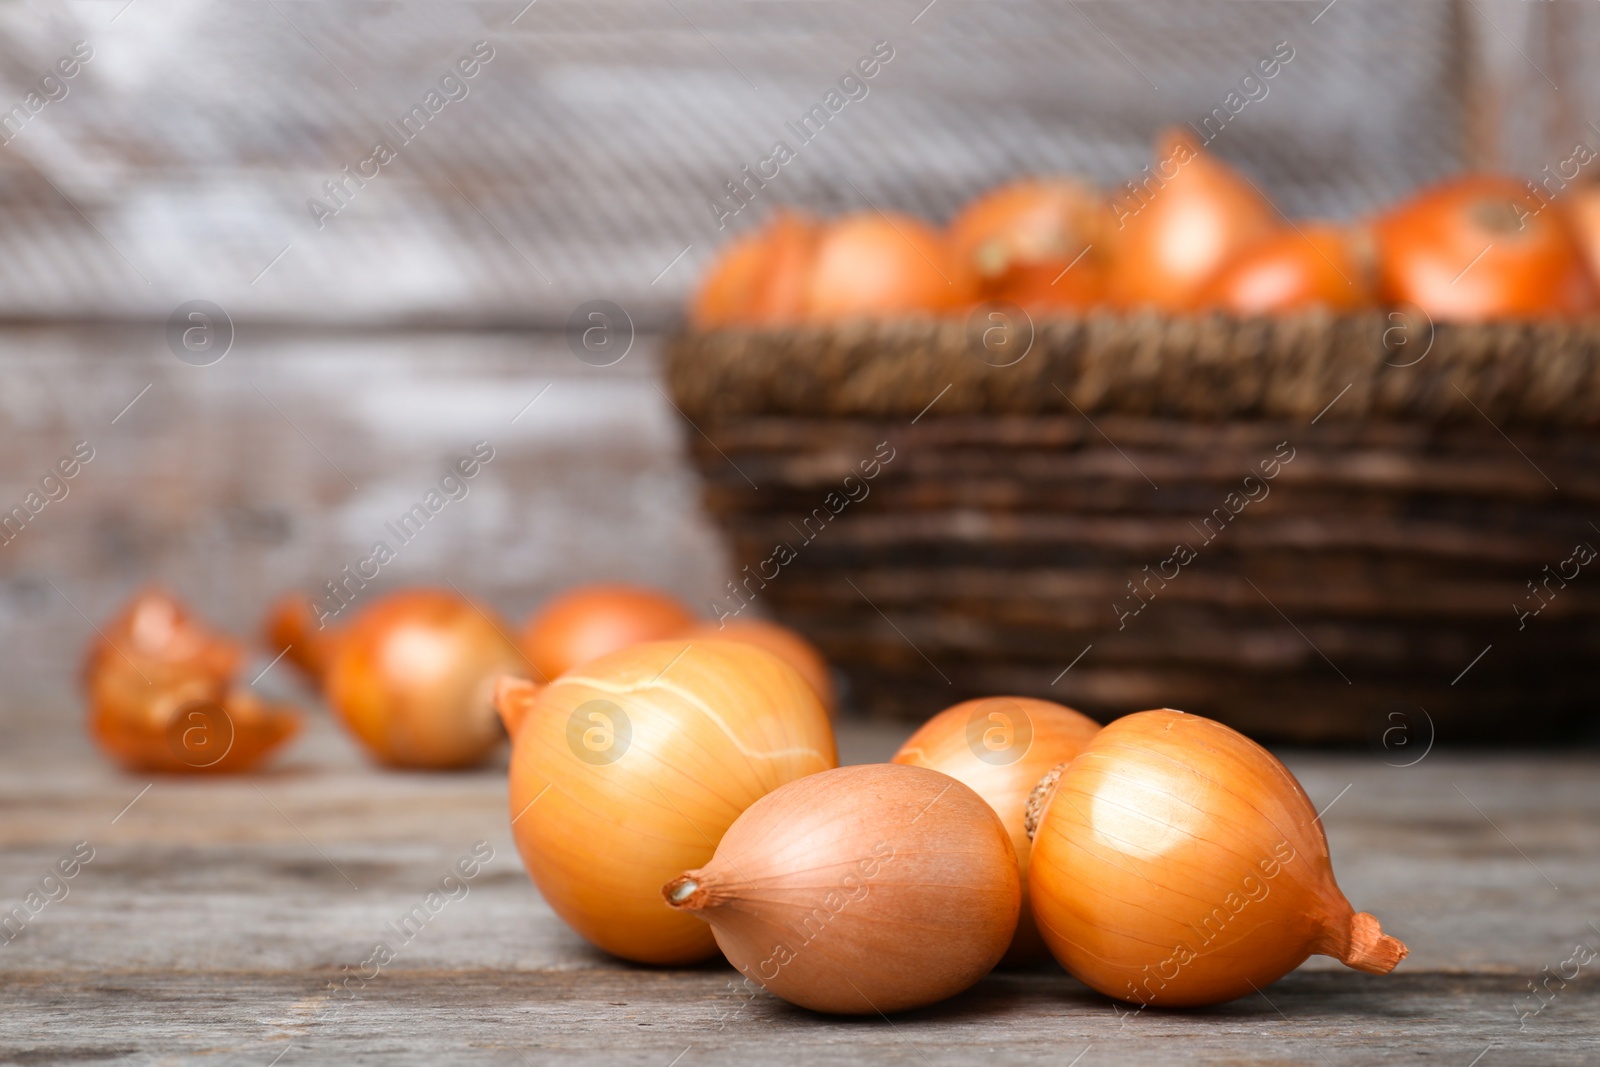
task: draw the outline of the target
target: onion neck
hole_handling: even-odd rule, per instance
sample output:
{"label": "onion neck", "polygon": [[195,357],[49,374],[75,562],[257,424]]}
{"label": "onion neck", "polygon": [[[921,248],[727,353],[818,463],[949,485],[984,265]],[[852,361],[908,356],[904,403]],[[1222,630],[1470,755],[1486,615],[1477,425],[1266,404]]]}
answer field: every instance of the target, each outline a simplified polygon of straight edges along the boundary
{"label": "onion neck", "polygon": [[1390,973],[1409,953],[1407,946],[1397,939],[1383,933],[1377,918],[1367,912],[1349,914],[1348,918],[1335,919],[1323,932],[1314,949],[1318,953],[1334,957],[1353,969],[1367,973],[1381,975]]}
{"label": "onion neck", "polygon": [[704,878],[702,871],[696,870],[686,872],[662,886],[662,895],[668,906],[676,910],[698,913],[713,903],[713,893]]}
{"label": "onion neck", "polygon": [[523,721],[534,704],[536,696],[542,687],[530,680],[509,675],[503,675],[494,680],[492,703],[505,727],[508,736],[514,739]]}

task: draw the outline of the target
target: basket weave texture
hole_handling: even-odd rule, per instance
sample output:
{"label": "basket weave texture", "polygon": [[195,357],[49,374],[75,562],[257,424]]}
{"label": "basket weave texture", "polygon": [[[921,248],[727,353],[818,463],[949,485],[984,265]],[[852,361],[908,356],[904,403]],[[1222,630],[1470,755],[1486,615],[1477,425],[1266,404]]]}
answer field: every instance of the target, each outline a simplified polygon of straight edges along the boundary
{"label": "basket weave texture", "polygon": [[1431,739],[1554,738],[1589,729],[1600,670],[1600,559],[1600,453],[1600,324],[1437,326],[1415,315],[1251,321],[1107,317],[1037,322],[1025,355],[986,350],[984,312],[969,322],[916,321],[680,336],[668,350],[673,398],[699,432],[690,436],[711,512],[731,539],[736,573],[719,610],[768,612],[812,637],[848,677],[854,702],[875,713],[919,718],[974,695],[1019,694],[1053,698],[1104,717],[1154,706],[1182,707],[1279,741],[1376,740],[1382,752]]}

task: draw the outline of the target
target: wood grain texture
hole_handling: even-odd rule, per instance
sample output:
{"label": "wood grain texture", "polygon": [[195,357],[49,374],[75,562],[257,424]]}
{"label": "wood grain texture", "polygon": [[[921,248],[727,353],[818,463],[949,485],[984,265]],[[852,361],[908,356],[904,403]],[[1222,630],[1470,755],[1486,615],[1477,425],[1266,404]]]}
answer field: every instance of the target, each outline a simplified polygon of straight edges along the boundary
{"label": "wood grain texture", "polygon": [[[655,384],[655,340],[641,334],[629,355],[612,367],[592,367],[574,357],[561,333],[301,331],[240,326],[232,352],[211,367],[186,366],[170,353],[162,325],[0,329],[0,512],[8,512],[79,439],[97,450],[59,501],[51,502],[0,550],[0,706],[8,716],[39,716],[76,698],[74,673],[93,628],[145,583],[168,584],[214,624],[253,641],[270,599],[288,588],[320,589],[386,538],[398,556],[354,603],[412,584],[452,582],[519,622],[541,599],[578,582],[610,579],[655,584],[699,604],[727,579],[721,545],[699,505],[699,485],[684,457],[684,436],[695,434]],[[417,503],[480,440],[495,448],[494,459],[406,545],[384,528]],[[247,681],[281,649],[260,647]]]}
{"label": "wood grain texture", "polygon": [[[1421,1057],[1464,1066],[1492,1045],[1479,1064],[1587,1064],[1600,1050],[1592,1022],[1600,1001],[1587,968],[1518,1032],[1528,982],[1569,957],[1574,942],[1600,943],[1600,804],[1594,756],[1464,756],[1436,750],[1411,768],[1386,766],[1375,756],[1287,754],[1324,818],[1342,888],[1412,946],[1413,955],[1387,980],[1351,973],[1320,957],[1257,996],[1207,1011],[1119,1017],[1110,1004],[1053,968],[996,973],[956,1000],[886,1021],[820,1018],[740,987],[724,964],[681,970],[630,967],[588,949],[541,904],[510,846],[503,769],[434,776],[377,771],[323,718],[272,771],[252,778],[203,781],[133,778],[110,769],[77,733],[77,709],[59,706],[43,725],[12,730],[16,744],[0,753],[0,901],[10,908],[76,840],[91,841],[96,856],[0,953],[0,1061],[23,1064],[324,1062],[343,1058],[419,1064],[616,1063],[745,1064],[780,1057],[795,1063],[1066,1063],[1090,1046],[1079,1065],[1401,1063]],[[327,986],[359,967],[379,939],[481,838],[496,850],[463,899],[448,903],[351,1002],[333,1000]],[[885,759],[907,731],[849,725],[841,738],[849,762]]]}
{"label": "wood grain texture", "polygon": [[[832,213],[881,206],[944,219],[972,193],[1024,171],[1074,170],[1110,185],[1139,174],[1159,126],[1207,118],[1281,40],[1296,54],[1259,99],[1230,119],[1215,151],[1246,169],[1288,214],[1348,217],[1458,167],[1464,148],[1465,9],[1450,0],[1345,0],[1321,18],[1306,3],[1151,0],[1139,4],[1003,5],[944,0],[919,17],[920,4],[733,5],[722,0],[569,0],[313,5],[196,4],[180,0],[141,0],[137,4],[8,9],[0,18],[0,53],[7,75],[0,111],[10,110],[77,39],[96,50],[62,97],[30,118],[0,156],[0,315],[163,319],[179,302],[205,296],[243,320],[561,324],[578,302],[604,295],[646,320],[674,319],[693,278],[728,235],[780,202]],[[896,50],[863,99],[849,104],[723,230],[708,204],[765,155],[881,39]],[[373,146],[480,40],[495,50],[462,99],[443,106],[414,139],[320,224],[307,203],[373,156]],[[1595,113],[1595,81],[1579,61],[1553,73],[1575,117]],[[1538,160],[1563,158],[1582,123],[1524,123]]]}

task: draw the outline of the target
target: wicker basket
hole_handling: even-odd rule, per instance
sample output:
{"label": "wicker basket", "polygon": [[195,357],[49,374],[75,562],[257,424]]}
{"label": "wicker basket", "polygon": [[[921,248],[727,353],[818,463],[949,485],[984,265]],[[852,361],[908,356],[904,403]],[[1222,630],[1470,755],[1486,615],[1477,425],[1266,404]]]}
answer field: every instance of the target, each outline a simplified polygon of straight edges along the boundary
{"label": "wicker basket", "polygon": [[729,535],[739,570],[722,610],[767,611],[815,639],[849,678],[853,703],[873,713],[922,718],[957,700],[996,692],[1050,697],[1104,717],[1163,704],[1214,716],[1260,737],[1294,741],[1371,739],[1397,721],[1445,740],[1556,738],[1590,728],[1600,654],[1600,565],[1590,560],[1600,529],[1600,325],[1439,327],[1379,316],[1258,321],[1098,317],[1037,323],[1022,359],[998,359],[980,343],[984,323],[907,321],[788,331],[727,331],[677,338],[669,354],[675,401],[700,432],[693,438],[709,509]]}

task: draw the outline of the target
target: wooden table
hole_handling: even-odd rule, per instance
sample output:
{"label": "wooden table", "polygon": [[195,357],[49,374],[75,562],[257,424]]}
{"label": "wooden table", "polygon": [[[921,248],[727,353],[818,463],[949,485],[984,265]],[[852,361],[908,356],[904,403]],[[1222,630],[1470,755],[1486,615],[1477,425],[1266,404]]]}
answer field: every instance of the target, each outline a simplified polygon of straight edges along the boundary
{"label": "wooden table", "polygon": [[[129,777],[112,769],[80,737],[76,709],[20,721],[0,758],[0,905],[10,910],[82,841],[94,855],[1,951],[0,1063],[309,1063],[746,1065],[780,1058],[790,1065],[864,1060],[908,1063],[1203,1064],[1576,1064],[1600,1061],[1600,960],[1554,991],[1536,1016],[1528,984],[1546,967],[1559,971],[1577,943],[1600,948],[1600,758],[1582,755],[1430,754],[1414,767],[1392,768],[1365,754],[1287,754],[1325,818],[1343,889],[1411,945],[1413,955],[1387,979],[1357,974],[1320,957],[1257,996],[1203,1012],[1147,1012],[1129,1019],[1055,967],[993,974],[962,997],[890,1020],[825,1018],[738,989],[727,965],[655,970],[626,965],[590,949],[553,916],[526,878],[509,836],[503,768],[431,776],[377,771],[322,717],[268,774],[215,780]],[[328,994],[414,904],[481,840],[495,852],[463,897],[449,903],[348,1003]],[[847,762],[884,759],[901,738],[899,728],[846,724],[841,739]]]}

